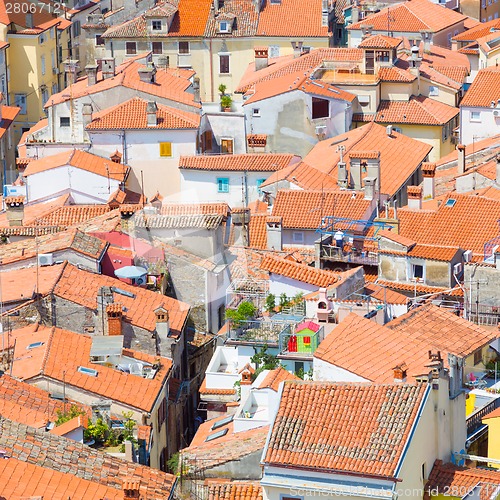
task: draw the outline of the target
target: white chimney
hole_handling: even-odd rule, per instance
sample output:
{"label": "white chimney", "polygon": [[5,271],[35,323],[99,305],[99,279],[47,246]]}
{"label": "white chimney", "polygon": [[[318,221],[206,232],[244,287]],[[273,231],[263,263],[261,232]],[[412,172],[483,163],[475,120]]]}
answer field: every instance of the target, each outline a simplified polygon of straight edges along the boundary
{"label": "white chimney", "polygon": [[88,79],[88,83],[87,81],[88,86],[96,85],[97,81],[97,77],[98,65],[96,64],[88,64],[85,68]]}
{"label": "white chimney", "polygon": [[424,162],[422,165],[421,169],[423,177],[423,199],[426,200],[434,199],[435,195],[435,177],[436,163]]}
{"label": "white chimney", "polygon": [[466,150],[466,146],[462,144],[458,144],[457,147],[458,155],[458,159],[457,172],[459,175],[465,173],[465,164]]}
{"label": "white chimney", "polygon": [[104,79],[111,78],[115,76],[115,59],[113,58],[106,58],[101,60],[101,65],[102,75]]}
{"label": "white chimney", "polygon": [[294,55],[294,58],[297,58],[301,56],[303,43],[302,41],[297,42],[293,41],[291,42],[292,46]]}
{"label": "white chimney", "polygon": [[92,121],[92,117],[93,111],[92,104],[88,103],[82,105],[82,119],[84,127],[88,126]]}
{"label": "white chimney", "polygon": [[150,127],[155,127],[158,125],[157,118],[157,114],[158,108],[156,102],[152,101],[148,101],[150,102],[147,102],[146,110],[147,120],[147,126]]}
{"label": "white chimney", "polygon": [[257,47],[254,49],[255,61],[255,71],[258,71],[268,66],[268,48],[266,47]]}
{"label": "white chimney", "polygon": [[341,161],[337,163],[338,175],[338,183],[339,187],[342,187],[347,188],[348,186],[348,182],[347,167],[345,162]]}
{"label": "white chimney", "polygon": [[422,188],[418,186],[407,186],[408,208],[411,209],[420,210],[422,207]]}

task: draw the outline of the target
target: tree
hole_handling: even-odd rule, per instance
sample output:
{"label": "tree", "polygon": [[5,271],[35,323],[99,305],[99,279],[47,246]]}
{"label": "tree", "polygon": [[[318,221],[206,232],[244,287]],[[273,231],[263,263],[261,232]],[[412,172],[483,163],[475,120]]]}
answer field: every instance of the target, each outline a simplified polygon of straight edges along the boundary
{"label": "tree", "polygon": [[68,411],[64,412],[65,411],[57,410],[56,412],[58,417],[56,421],[55,420],[55,425],[58,426],[74,418],[85,414],[85,412],[75,405],[71,405],[71,406]]}
{"label": "tree", "polygon": [[265,306],[265,310],[270,313],[273,312],[274,312],[276,305],[276,297],[274,294],[270,294],[266,297]]}
{"label": "tree", "polygon": [[85,440],[93,440],[97,443],[101,444],[105,442],[109,436],[110,430],[107,424],[103,420],[102,418],[98,418],[95,423],[89,422],[88,427],[85,431]]}
{"label": "tree", "polygon": [[275,369],[280,366],[280,362],[276,356],[267,352],[269,346],[264,345],[261,350],[251,357],[251,362],[255,364],[257,368],[253,376],[254,380],[262,371],[267,370],[271,370]]}
{"label": "tree", "polygon": [[[129,441],[135,444],[136,440],[134,436],[134,430],[136,426],[136,422],[132,418],[134,412],[128,411],[130,412],[121,412],[124,419],[124,424],[123,441]],[[125,446],[123,443],[120,450],[123,452],[125,451]]]}
{"label": "tree", "polygon": [[255,316],[257,310],[253,302],[245,301],[241,302],[237,309],[227,309],[225,315],[226,319],[231,320],[234,326],[236,327],[240,326],[242,322],[247,320]]}

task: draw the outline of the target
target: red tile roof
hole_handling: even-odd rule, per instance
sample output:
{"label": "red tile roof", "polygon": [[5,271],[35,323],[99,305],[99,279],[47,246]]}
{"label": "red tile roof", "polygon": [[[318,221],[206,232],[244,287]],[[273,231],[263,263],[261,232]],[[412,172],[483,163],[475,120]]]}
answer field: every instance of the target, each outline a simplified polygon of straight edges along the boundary
{"label": "red tile roof", "polygon": [[113,162],[108,158],[101,157],[82,150],[73,149],[39,159],[31,161],[28,165],[23,175],[27,177],[31,175],[66,166],[72,166],[104,177],[108,177],[123,182],[128,171],[128,167],[122,164]]}
{"label": "red tile roof", "polygon": [[227,203],[166,203],[168,204],[163,204],[160,211],[161,215],[221,215],[226,217],[230,213],[230,209]]}
{"label": "red tile roof", "polygon": [[391,37],[377,34],[379,35],[370,36],[360,42],[357,48],[367,48],[390,49],[396,48],[402,43],[401,39]]}
{"label": "red tile roof", "polygon": [[179,168],[184,169],[206,170],[219,171],[255,171],[272,172],[280,170],[299,161],[297,156],[290,154],[280,154],[255,153],[251,154],[224,155],[204,156],[181,156],[179,160]]}
{"label": "red tile roof", "polygon": [[[40,376],[59,381],[64,381],[68,385],[104,398],[113,400],[147,412],[151,411],[166,380],[172,366],[172,361],[167,358],[149,355],[128,349],[123,350],[124,356],[146,361],[152,364],[157,364],[161,366],[153,379],[149,379],[123,372],[107,366],[91,363],[90,358],[92,343],[92,336],[72,332],[57,328],[42,328],[36,333],[45,338],[44,345],[27,351],[26,346],[33,342],[34,335],[30,334],[16,338],[16,343],[14,351],[13,376],[26,380]],[[87,367],[97,371],[98,375],[94,377],[77,371],[79,367]]]}
{"label": "red tile roof", "polygon": [[465,21],[467,17],[450,9],[445,8],[428,0],[412,0],[397,5],[388,7],[381,10],[377,13],[368,16],[361,21],[353,24],[348,27],[349,30],[357,30],[361,29],[361,25],[372,25],[374,31],[382,31],[387,32],[388,28],[387,19],[390,14],[390,32],[418,32],[422,30],[429,30],[434,33],[439,32],[449,27]]}
{"label": "red tile roof", "polygon": [[200,395],[235,395],[236,393],[236,389],[227,389],[207,388],[206,385],[206,378],[204,378],[199,390]]}
{"label": "red tile roof", "polygon": [[60,436],[64,436],[71,432],[72,432],[80,428],[88,429],[89,420],[88,416],[84,415],[79,415],[55,427],[50,430],[51,433]]}
{"label": "red tile roof", "polygon": [[[387,135],[386,127],[372,122],[331,139],[321,141],[304,157],[304,162],[337,179],[337,164],[341,157],[336,145],[340,143],[345,147],[345,155],[352,151],[380,151],[381,192],[392,196],[398,191],[411,175],[415,172],[432,148],[431,146],[393,131],[391,135]],[[350,169],[350,161],[347,168]]]}
{"label": "red tile roof", "polygon": [[500,19],[494,19],[488,22],[478,23],[477,25],[470,29],[453,37],[453,41],[454,40],[462,42],[471,42],[488,35],[494,30],[500,30]]}
{"label": "red tile roof", "polygon": [[385,238],[406,247],[411,248],[417,243],[413,240],[400,235],[394,231],[390,230],[382,230],[377,232],[377,236]]}
{"label": "red tile roof", "polygon": [[489,67],[480,70],[460,103],[460,107],[489,107],[493,100],[496,104],[500,97],[500,68],[496,67]]}
{"label": "red tile roof", "polygon": [[[220,2],[218,11],[211,9],[205,30],[204,36],[208,38],[222,38],[245,37],[252,37],[256,35],[257,27],[259,16],[255,4],[246,0],[224,0],[224,2]],[[220,16],[220,20],[233,21],[231,33],[220,33],[218,22]]]}
{"label": "red tile roof", "polygon": [[297,376],[282,367],[280,367],[273,370],[270,370],[262,382],[259,386],[258,389],[270,388],[277,392],[281,383],[287,380],[300,380]]}
{"label": "red tile roof", "polygon": [[367,219],[371,204],[369,200],[365,200],[363,193],[357,192],[335,191],[323,191],[279,190],[273,208],[272,215],[281,217],[283,222],[283,228],[290,229],[317,229],[321,222],[322,216],[333,215],[340,217],[351,217],[355,219]]}
{"label": "red tile roof", "polygon": [[280,275],[292,279],[320,287],[326,287],[335,283],[339,280],[339,274],[312,267],[279,257],[269,255],[264,258],[261,263],[261,269],[270,273]]}
{"label": "red tile roof", "polygon": [[240,481],[236,482],[219,482],[211,480],[208,486],[208,500],[263,500],[262,488],[258,482],[246,482]]}
{"label": "red tile roof", "polygon": [[423,403],[426,386],[402,384],[392,385],[316,383],[312,382],[285,382],[278,412],[273,425],[263,461],[267,465],[359,473],[375,476],[394,477],[420,407]]}
{"label": "red tile roof", "polygon": [[[15,4],[19,6],[17,9],[9,8],[6,2],[0,3],[0,24],[7,25],[13,24],[17,25],[16,34],[36,35],[65,21],[64,18],[55,17],[52,12],[57,10],[52,7],[42,8],[39,7],[32,12],[29,9],[32,4],[27,0],[20,0]],[[31,12],[33,17],[31,26],[28,23],[25,12]]]}
{"label": "red tile roof", "polygon": [[195,73],[191,70],[175,68],[157,69],[154,83],[147,83],[140,80],[138,69],[146,67],[137,61],[143,59],[148,54],[141,54],[126,61],[117,67],[115,77],[103,79],[101,72],[98,72],[98,82],[94,85],[89,86],[87,77],[82,78],[59,93],[51,96],[45,106],[47,108],[60,103],[101,92],[122,87],[130,89],[142,97],[150,96],[184,104],[200,109],[200,104],[194,101],[194,94],[186,90],[192,85],[190,79]]}
{"label": "red tile roof", "polygon": [[[459,109],[424,96],[411,96],[408,101],[381,101],[377,112],[375,116],[375,121],[381,123],[411,124],[422,125],[435,125],[442,126],[459,114]],[[367,117],[357,121],[371,121]]]}
{"label": "red tile roof", "polygon": [[99,113],[94,114],[92,121],[85,129],[90,130],[129,129],[198,129],[200,122],[200,115],[180,110],[157,103],[157,124],[153,126],[148,125],[146,111],[147,101],[140,98],[134,98],[111,108],[108,108]]}
{"label": "red tile roof", "polygon": [[176,480],[175,476],[155,469],[117,458],[66,438],[10,421],[0,417],[0,446],[11,459],[0,461],[2,481],[2,494],[8,498],[17,499],[39,493],[49,498],[87,498],[94,500],[105,498],[120,500],[124,498],[123,482],[131,478],[140,481],[140,496],[145,500],[155,500],[159,498],[169,498]]}
{"label": "red tile roof", "polygon": [[163,307],[168,310],[170,326],[172,336],[179,336],[185,324],[189,310],[189,305],[177,300],[140,287],[129,285],[117,279],[84,271],[72,265],[68,264],[65,268],[54,290],[55,295],[90,309],[96,310],[97,304],[97,293],[101,287],[115,287],[133,294],[133,298],[115,292],[113,295],[116,302],[120,302],[125,306],[126,310],[123,315],[123,320],[150,331],[154,330],[156,326],[156,317],[153,311],[159,307]]}
{"label": "red tile roof", "polygon": [[5,134],[19,113],[22,108],[3,105],[1,107],[1,114],[2,118],[0,122],[0,138],[2,138]]}
{"label": "red tile roof", "polygon": [[327,26],[322,26],[322,0],[308,0],[307,9],[305,9],[302,0],[282,0],[278,3],[264,2],[259,18],[258,23],[257,36],[288,37],[328,37],[329,31]]}

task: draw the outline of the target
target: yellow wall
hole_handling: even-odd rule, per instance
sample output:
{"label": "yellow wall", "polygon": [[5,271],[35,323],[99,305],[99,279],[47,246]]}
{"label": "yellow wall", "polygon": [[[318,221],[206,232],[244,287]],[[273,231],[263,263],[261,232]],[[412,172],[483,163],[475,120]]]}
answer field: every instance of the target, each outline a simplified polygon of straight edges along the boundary
{"label": "yellow wall", "polygon": [[[456,97],[457,91],[445,86],[439,85],[426,79],[420,78],[420,94],[425,96],[430,97],[435,100],[454,107],[456,106]],[[439,90],[439,95],[429,96],[429,87],[431,86],[437,87]]]}
{"label": "yellow wall", "polygon": [[415,94],[415,88],[414,82],[410,83],[381,82],[381,100],[402,101],[408,101],[411,95]]}
{"label": "yellow wall", "polygon": [[[489,418],[483,421],[483,424],[488,424],[488,458],[500,459],[500,417],[493,418]],[[494,468],[500,469],[500,464],[494,464],[492,463],[487,465]]]}

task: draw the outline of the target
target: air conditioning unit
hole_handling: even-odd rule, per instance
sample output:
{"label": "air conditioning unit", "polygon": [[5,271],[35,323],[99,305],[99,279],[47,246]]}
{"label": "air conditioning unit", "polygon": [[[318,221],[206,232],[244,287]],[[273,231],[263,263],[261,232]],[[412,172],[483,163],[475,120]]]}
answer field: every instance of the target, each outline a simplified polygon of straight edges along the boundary
{"label": "air conditioning unit", "polygon": [[49,266],[53,265],[54,261],[52,252],[47,254],[39,254],[38,257],[38,265],[41,266]]}
{"label": "air conditioning unit", "polygon": [[326,135],[326,130],[327,132],[326,126],[322,125],[320,126],[316,126],[315,131],[316,131],[316,135],[320,138],[324,138]]}
{"label": "air conditioning unit", "polygon": [[462,273],[462,269],[463,269],[462,263],[458,263],[453,266],[453,271],[454,275],[458,275]]}
{"label": "air conditioning unit", "polygon": [[54,75],[58,75],[60,71],[59,68],[55,67],[51,69],[53,70],[52,71]]}
{"label": "air conditioning unit", "polygon": [[464,262],[470,262],[472,259],[473,252],[470,250],[468,250],[464,252],[463,256]]}
{"label": "air conditioning unit", "polygon": [[498,110],[494,110],[493,112],[493,116],[496,117],[500,116],[500,111]]}

